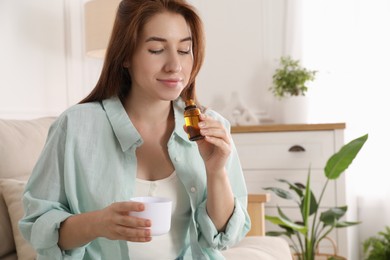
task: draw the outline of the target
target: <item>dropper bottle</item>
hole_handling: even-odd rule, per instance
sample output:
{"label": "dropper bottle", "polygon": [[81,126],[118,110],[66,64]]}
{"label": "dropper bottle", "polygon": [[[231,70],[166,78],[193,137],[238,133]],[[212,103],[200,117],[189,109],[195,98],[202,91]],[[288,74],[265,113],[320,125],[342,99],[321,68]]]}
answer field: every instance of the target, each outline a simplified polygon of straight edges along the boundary
{"label": "dropper bottle", "polygon": [[200,122],[199,116],[201,113],[200,109],[198,108],[193,99],[189,99],[185,101],[185,109],[184,113],[185,123],[187,129],[189,140],[194,141],[199,140],[204,138],[205,137],[201,135],[199,125],[198,127],[199,120]]}

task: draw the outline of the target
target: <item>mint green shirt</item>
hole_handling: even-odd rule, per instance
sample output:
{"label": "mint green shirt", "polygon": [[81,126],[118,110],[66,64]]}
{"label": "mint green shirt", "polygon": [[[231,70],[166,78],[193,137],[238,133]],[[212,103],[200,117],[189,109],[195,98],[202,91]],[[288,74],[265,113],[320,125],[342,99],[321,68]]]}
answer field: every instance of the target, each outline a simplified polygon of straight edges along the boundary
{"label": "mint green shirt", "polygon": [[[130,259],[126,241],[111,240],[104,238],[98,238],[83,246],[70,251],[61,251],[57,244],[60,223],[72,215],[102,209],[114,202],[125,201],[132,197],[135,184],[137,164],[136,149],[144,142],[132,123],[118,98],[112,98],[99,102],[78,104],[66,110],[51,126],[45,146],[28,182],[23,197],[25,215],[19,222],[21,234],[37,249],[38,259],[89,259],[93,260],[106,259]],[[226,166],[235,199],[234,213],[229,220],[225,232],[218,232],[206,211],[206,175],[204,163],[198,151],[197,144],[188,140],[187,134],[183,131],[184,119],[184,102],[178,98],[173,104],[175,119],[175,128],[168,142],[168,152],[177,174],[184,186],[189,197],[191,206],[191,217],[186,239],[187,248],[183,248],[184,259],[224,259],[219,251],[238,243],[250,229],[250,220],[247,211],[247,191],[238,156],[234,145]],[[228,121],[210,109],[205,113],[224,123],[226,128],[230,129]]]}

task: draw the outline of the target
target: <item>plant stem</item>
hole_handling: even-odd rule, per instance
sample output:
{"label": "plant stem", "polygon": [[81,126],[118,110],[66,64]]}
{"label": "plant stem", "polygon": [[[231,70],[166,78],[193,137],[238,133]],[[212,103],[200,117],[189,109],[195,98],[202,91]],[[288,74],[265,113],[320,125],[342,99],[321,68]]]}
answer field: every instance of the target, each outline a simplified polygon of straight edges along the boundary
{"label": "plant stem", "polygon": [[296,236],[298,240],[300,247],[301,251],[300,249],[300,253],[303,253],[304,251],[304,246],[302,242],[301,236],[299,232],[296,232]]}
{"label": "plant stem", "polygon": [[314,260],[314,254],[313,245],[311,240],[307,235],[306,240],[306,260]]}
{"label": "plant stem", "polygon": [[[294,251],[298,254],[301,252],[303,251],[301,250],[299,250],[299,248],[295,241],[290,237],[289,237],[292,244],[292,247]],[[302,249],[302,246],[301,247]]]}
{"label": "plant stem", "polygon": [[[319,229],[320,221],[316,226],[316,222],[318,213],[319,210],[316,210],[315,212],[313,221],[312,226],[312,230],[311,237],[313,238],[317,237],[318,227]],[[329,181],[329,179],[327,179],[324,185],[321,193],[317,204],[318,208],[318,209],[320,208],[320,204],[322,200],[323,196]],[[318,242],[317,240],[316,242]]]}
{"label": "plant stem", "polygon": [[320,241],[326,237],[334,228],[334,226],[331,226],[328,231],[327,231],[320,237],[316,243],[317,245],[315,245],[316,247],[320,242]]}

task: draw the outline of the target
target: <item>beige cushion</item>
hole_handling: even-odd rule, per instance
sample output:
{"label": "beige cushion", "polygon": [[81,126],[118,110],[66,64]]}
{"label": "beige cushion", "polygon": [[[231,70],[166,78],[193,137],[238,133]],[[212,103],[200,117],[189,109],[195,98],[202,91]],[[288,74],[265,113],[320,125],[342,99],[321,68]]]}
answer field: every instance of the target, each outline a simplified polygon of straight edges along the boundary
{"label": "beige cushion", "polygon": [[3,197],[2,194],[1,179],[0,182],[0,236],[1,240],[0,245],[0,259],[6,258],[5,257],[5,256],[15,251],[15,245],[13,237],[11,224],[8,213],[8,210]]}
{"label": "beige cushion", "polygon": [[27,260],[36,258],[36,254],[34,249],[32,247],[22,236],[19,230],[18,225],[18,221],[22,218],[24,214],[22,202],[22,197],[26,181],[23,181],[11,179],[3,179],[0,183],[5,203],[7,206],[15,242],[18,259],[23,259]]}
{"label": "beige cushion", "polygon": [[244,238],[238,245],[222,252],[222,253],[227,260],[239,260],[243,259],[248,260],[291,260],[292,258],[288,243],[282,238],[278,237],[260,236],[250,236]]}
{"label": "beige cushion", "polygon": [[15,179],[21,176],[29,176],[33,167],[34,166],[46,140],[48,129],[54,120],[56,118],[49,117],[31,120],[0,120],[0,178],[11,178]]}
{"label": "beige cushion", "polygon": [[[55,119],[54,117],[48,117],[30,120],[0,120],[0,179],[6,178],[19,179],[26,179],[28,178],[37,159],[44,145],[49,127]],[[0,245],[0,259],[4,259],[5,255],[10,253],[15,252],[15,247],[10,220],[3,196],[2,188],[0,186],[0,236],[1,240]]]}

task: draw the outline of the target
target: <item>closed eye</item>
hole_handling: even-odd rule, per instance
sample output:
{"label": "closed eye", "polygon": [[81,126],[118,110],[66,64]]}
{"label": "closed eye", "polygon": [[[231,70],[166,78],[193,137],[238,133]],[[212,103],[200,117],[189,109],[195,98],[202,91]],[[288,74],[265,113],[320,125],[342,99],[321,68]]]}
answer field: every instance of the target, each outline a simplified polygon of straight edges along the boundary
{"label": "closed eye", "polygon": [[182,55],[186,55],[191,53],[191,50],[181,51],[183,50],[178,50],[178,53]]}
{"label": "closed eye", "polygon": [[161,49],[157,50],[147,50],[152,54],[158,54],[162,53],[164,49]]}

